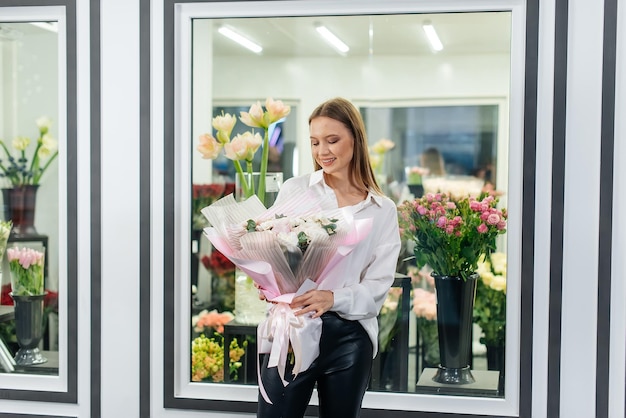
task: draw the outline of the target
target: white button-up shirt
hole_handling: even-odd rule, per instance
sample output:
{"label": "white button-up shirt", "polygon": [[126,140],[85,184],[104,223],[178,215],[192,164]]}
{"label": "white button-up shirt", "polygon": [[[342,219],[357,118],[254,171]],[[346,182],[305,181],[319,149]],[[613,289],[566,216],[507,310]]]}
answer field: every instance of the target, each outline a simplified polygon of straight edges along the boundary
{"label": "white button-up shirt", "polygon": [[[324,288],[324,281],[319,285],[318,290],[332,290],[334,294],[334,304],[331,310],[347,320],[359,320],[372,341],[374,357],[378,350],[378,326],[377,317],[390,287],[393,283],[401,245],[398,224],[397,206],[391,199],[369,192],[365,200],[350,207],[355,219],[373,218],[373,225],[370,232],[343,261],[336,266],[333,273],[343,277],[343,287],[330,289]],[[325,183],[322,169],[313,173],[288,179],[281,187],[276,202],[278,204],[289,196],[304,195],[312,191],[323,199],[330,199],[338,205],[334,190]]]}

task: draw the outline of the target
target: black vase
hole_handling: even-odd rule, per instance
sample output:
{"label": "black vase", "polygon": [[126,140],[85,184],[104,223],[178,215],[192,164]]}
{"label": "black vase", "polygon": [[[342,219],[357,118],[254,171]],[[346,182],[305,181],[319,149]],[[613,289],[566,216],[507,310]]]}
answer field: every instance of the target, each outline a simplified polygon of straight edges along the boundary
{"label": "black vase", "polygon": [[472,346],[473,309],[476,287],[477,273],[464,281],[461,277],[441,276],[434,275],[437,299],[437,313],[440,359],[440,364],[433,380],[438,383],[449,384],[467,384],[475,381],[470,369]]}
{"label": "black vase", "polygon": [[36,196],[39,185],[24,185],[11,188],[3,188],[2,190],[4,219],[12,221],[13,226],[11,232],[11,236],[24,237],[38,235],[34,225],[36,202]]}
{"label": "black vase", "polygon": [[505,354],[505,349],[504,345],[490,345],[486,345],[487,369],[490,370],[497,370],[501,372],[500,374],[503,375],[504,374]]}
{"label": "black vase", "polygon": [[11,294],[9,295],[13,298],[15,307],[14,312],[17,342],[20,347],[15,356],[15,362],[19,365],[31,365],[45,363],[47,359],[43,357],[39,349],[39,344],[42,337],[44,329],[43,325],[44,303],[45,294],[29,296],[19,296]]}

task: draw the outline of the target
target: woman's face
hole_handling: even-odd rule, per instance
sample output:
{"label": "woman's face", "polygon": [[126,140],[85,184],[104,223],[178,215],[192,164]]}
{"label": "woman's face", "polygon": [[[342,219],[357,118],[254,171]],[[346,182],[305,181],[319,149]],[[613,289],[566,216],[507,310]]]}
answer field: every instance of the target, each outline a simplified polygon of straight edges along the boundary
{"label": "woman's face", "polygon": [[342,123],[334,119],[322,115],[311,120],[310,125],[310,135],[312,155],[315,160],[322,168],[326,174],[341,174],[345,176],[349,174],[350,163],[353,157],[354,145],[354,140],[353,136],[347,127]]}

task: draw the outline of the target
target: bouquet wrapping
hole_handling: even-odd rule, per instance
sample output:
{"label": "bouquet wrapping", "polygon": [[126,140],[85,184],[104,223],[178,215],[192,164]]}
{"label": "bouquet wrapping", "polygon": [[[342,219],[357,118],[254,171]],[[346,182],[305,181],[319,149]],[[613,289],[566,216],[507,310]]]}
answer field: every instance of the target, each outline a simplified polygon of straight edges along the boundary
{"label": "bouquet wrapping", "polygon": [[[321,333],[322,319],[304,315],[296,316],[289,305],[295,296],[323,285],[324,289],[341,288],[343,277],[330,273],[370,232],[373,219],[354,219],[349,210],[333,208],[333,203],[313,195],[299,195],[286,198],[283,202],[266,209],[257,197],[253,196],[239,203],[230,195],[201,210],[212,226],[204,229],[205,234],[214,246],[254,280],[269,302],[274,302],[268,311],[268,317],[257,327],[259,353],[270,353],[268,367],[277,367],[284,385],[288,385],[284,375],[288,353],[291,348],[295,359],[293,372],[295,376],[309,367],[319,354],[319,340]],[[271,403],[264,391],[259,378],[260,389],[267,402]]]}

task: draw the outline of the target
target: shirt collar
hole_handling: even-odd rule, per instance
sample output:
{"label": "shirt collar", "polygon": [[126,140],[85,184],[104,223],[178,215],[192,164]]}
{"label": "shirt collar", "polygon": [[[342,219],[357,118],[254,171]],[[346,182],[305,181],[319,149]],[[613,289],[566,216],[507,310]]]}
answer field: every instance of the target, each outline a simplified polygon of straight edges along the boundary
{"label": "shirt collar", "polygon": [[[322,168],[312,173],[309,180],[309,186],[312,186],[316,184],[320,184],[325,187],[330,187],[325,184]],[[383,200],[383,196],[374,193],[370,190],[364,202],[372,201],[379,206],[382,206]]]}

